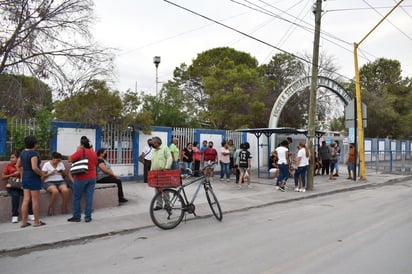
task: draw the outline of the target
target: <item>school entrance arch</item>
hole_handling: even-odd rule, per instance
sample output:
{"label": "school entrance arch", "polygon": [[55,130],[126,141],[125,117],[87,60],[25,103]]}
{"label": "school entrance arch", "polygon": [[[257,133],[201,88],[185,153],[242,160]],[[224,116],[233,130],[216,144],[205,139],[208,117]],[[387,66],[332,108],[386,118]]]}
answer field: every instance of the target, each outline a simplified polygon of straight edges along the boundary
{"label": "school entrance arch", "polygon": [[[285,88],[278,97],[272,109],[269,122],[269,128],[277,128],[280,115],[284,107],[291,97],[296,94],[303,92],[305,88],[309,87],[311,83],[311,76],[306,76],[295,81]],[[352,98],[352,97],[339,83],[334,80],[327,77],[322,76],[318,76],[318,81],[317,86],[326,88],[336,94],[339,98],[346,106]]]}

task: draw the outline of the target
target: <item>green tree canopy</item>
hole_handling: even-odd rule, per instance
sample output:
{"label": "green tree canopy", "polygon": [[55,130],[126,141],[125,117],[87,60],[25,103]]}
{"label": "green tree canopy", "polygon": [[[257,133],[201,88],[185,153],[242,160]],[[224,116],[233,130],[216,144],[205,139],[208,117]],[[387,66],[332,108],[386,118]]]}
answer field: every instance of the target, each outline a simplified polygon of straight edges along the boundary
{"label": "green tree canopy", "polygon": [[103,125],[121,120],[122,102],[121,98],[117,92],[111,92],[107,86],[106,82],[95,80],[88,86],[86,90],[77,94],[62,100],[55,103],[55,115],[58,120],[80,122],[87,125]]}
{"label": "green tree canopy", "polygon": [[52,101],[52,93],[48,85],[35,78],[22,75],[0,74],[0,113],[7,117],[24,118],[30,118],[35,117],[36,113],[41,109],[51,111],[53,106]]}
{"label": "green tree canopy", "polygon": [[143,96],[143,109],[142,113],[150,113],[150,117],[154,124],[158,126],[187,127],[198,127],[199,125],[194,117],[189,114],[190,112],[186,104],[187,101],[184,96],[181,90],[177,88],[171,82],[167,82],[164,86],[158,96],[154,96],[148,95]]}
{"label": "green tree canopy", "polygon": [[376,138],[381,137],[406,138],[412,134],[412,82],[410,78],[403,79],[401,75],[401,66],[400,61],[380,58],[373,62],[369,62],[360,68],[360,82],[362,93],[362,101],[367,105],[368,111],[367,128],[365,128],[365,136]]}
{"label": "green tree canopy", "polygon": [[266,126],[267,122],[264,121],[264,104],[263,100],[266,93],[263,84],[263,78],[259,73],[257,60],[246,53],[242,52],[226,47],[213,49],[200,53],[190,66],[183,64],[174,71],[174,79],[167,84],[164,88],[164,92],[176,92],[175,89],[180,90],[182,94],[183,106],[180,110],[187,114],[191,123],[198,123],[209,127],[223,129],[232,129],[244,127],[259,127]]}

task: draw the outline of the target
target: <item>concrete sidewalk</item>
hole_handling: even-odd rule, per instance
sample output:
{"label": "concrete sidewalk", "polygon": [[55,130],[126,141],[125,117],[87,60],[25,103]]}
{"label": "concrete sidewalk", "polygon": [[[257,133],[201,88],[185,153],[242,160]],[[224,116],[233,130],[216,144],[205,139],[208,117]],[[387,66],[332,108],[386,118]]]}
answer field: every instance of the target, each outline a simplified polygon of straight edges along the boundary
{"label": "concrete sidewalk", "polygon": [[[80,242],[85,240],[123,233],[129,233],[144,228],[159,229],[152,222],[149,215],[149,204],[154,194],[154,189],[141,182],[124,182],[124,188],[125,196],[130,202],[118,207],[95,210],[92,215],[93,221],[89,223],[82,222],[78,223],[70,223],[66,221],[72,214],[48,217],[42,216],[41,220],[48,224],[44,226],[20,228],[21,223],[0,223],[0,255],[4,255],[36,249],[48,248],[54,245]],[[234,181],[234,177],[229,183],[223,182],[216,176],[212,184],[222,208],[224,221],[227,213],[268,205],[293,201],[302,199],[313,198],[338,192],[347,191],[378,185],[394,183],[412,178],[412,176],[407,176],[388,174],[378,174],[371,171],[365,175],[368,180],[361,182],[345,179],[347,174],[343,172],[336,180],[330,181],[327,176],[314,176],[314,190],[303,193],[293,191],[293,178],[288,181],[289,188],[285,193],[275,190],[273,179],[257,178],[256,172],[252,172],[252,190],[244,187],[240,191]],[[195,203],[198,217],[212,216],[202,189]],[[187,217],[192,218],[193,214]]]}

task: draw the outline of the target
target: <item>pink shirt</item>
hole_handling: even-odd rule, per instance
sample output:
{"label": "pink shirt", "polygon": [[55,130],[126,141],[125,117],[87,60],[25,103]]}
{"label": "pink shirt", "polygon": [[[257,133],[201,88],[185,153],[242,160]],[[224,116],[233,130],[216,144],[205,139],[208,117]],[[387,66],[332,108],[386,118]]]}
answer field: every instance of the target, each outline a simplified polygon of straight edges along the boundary
{"label": "pink shirt", "polygon": [[201,152],[199,148],[197,147],[193,147],[194,156],[194,160],[196,161],[200,161],[201,159]]}
{"label": "pink shirt", "polygon": [[[221,150],[220,157],[220,161],[223,163],[230,163],[230,151],[224,147],[222,147]],[[227,155],[224,155],[224,153],[226,154],[227,152]]]}

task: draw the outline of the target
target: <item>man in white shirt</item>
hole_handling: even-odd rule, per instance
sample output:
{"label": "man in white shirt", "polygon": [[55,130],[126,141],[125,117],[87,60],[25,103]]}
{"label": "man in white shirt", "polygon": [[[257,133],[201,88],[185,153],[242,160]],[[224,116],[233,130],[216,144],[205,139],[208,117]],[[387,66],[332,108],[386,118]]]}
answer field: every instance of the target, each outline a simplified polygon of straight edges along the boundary
{"label": "man in white shirt", "polygon": [[147,142],[147,144],[144,149],[141,155],[144,157],[144,182],[147,183],[148,181],[147,177],[148,173],[148,172],[151,168],[151,163],[153,150],[153,146],[152,139],[148,139]]}

